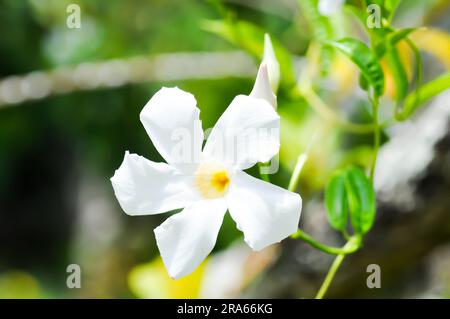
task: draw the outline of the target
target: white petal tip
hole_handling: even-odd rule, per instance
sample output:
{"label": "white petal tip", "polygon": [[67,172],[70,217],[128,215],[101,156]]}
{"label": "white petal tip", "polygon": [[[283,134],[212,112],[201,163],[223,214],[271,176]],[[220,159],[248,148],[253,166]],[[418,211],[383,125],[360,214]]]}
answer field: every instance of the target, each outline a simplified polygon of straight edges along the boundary
{"label": "white petal tip", "polygon": [[266,33],[264,37],[264,50],[262,62],[267,64],[269,80],[270,80],[270,84],[275,95],[278,89],[280,80],[280,66],[276,56],[274,48],[272,42],[268,33]]}
{"label": "white petal tip", "polygon": [[269,72],[267,64],[264,61],[260,66],[257,75],[254,86],[249,96],[254,98],[258,98],[266,100],[275,110],[277,107],[277,103],[275,94],[273,93],[269,77]]}
{"label": "white petal tip", "polygon": [[166,267],[168,276],[173,280],[177,280],[185,276],[186,275],[182,275],[178,272],[174,272],[174,271]]}

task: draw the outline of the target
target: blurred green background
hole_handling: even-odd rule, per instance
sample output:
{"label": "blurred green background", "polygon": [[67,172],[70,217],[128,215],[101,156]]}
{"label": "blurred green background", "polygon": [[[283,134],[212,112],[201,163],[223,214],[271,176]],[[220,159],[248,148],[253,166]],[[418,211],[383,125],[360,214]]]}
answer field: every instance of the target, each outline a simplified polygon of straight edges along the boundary
{"label": "blurred green background", "polygon": [[[234,96],[249,93],[252,87],[258,61],[239,52],[235,46],[201,28],[205,20],[223,18],[221,8],[215,1],[137,0],[129,1],[109,0],[0,0],[0,80],[6,79],[0,86],[0,298],[39,298],[184,297],[213,296],[203,280],[214,261],[208,262],[188,278],[175,283],[168,278],[158,256],[153,231],[167,216],[129,217],[122,212],[115,198],[109,179],[120,164],[126,149],[155,161],[163,160],[155,150],[139,120],[139,112],[151,96],[162,86],[177,86],[196,95],[204,128],[212,127]],[[296,57],[304,56],[310,39],[296,1],[224,1],[226,10],[235,17],[257,24],[277,39]],[[331,132],[306,168],[300,189],[304,200],[318,195],[332,169],[350,160],[366,163],[371,136],[343,136]],[[279,95],[279,111],[283,118],[281,166],[273,181],[280,185],[286,185],[297,156],[305,149],[319,120],[304,102],[291,102],[282,88]],[[449,30],[448,19],[440,18],[439,10],[449,13],[447,1],[408,1],[398,19],[420,25],[440,21],[440,28]],[[219,235],[216,254],[242,240],[242,235],[228,216]],[[81,7],[81,29],[71,29],[66,26],[67,7],[72,2]],[[82,272],[81,289],[67,289],[68,264],[79,264]],[[249,266],[256,274],[276,254],[269,249],[253,258]],[[344,95],[351,95],[355,79],[349,75],[347,84],[342,82],[330,92],[329,100],[338,101],[337,91],[346,87]],[[232,269],[235,257],[224,257]],[[364,122],[364,112],[351,115]],[[220,52],[226,55],[210,56],[204,52]],[[343,65],[344,70],[354,74],[353,68]],[[450,53],[442,48],[441,60]],[[55,87],[47,87],[50,76]],[[367,103],[357,98],[352,104]],[[128,67],[126,75],[119,72]],[[252,278],[239,279],[245,283]],[[250,255],[244,248],[243,256]],[[302,66],[296,58],[296,67]],[[67,82],[68,77],[77,79]]]}

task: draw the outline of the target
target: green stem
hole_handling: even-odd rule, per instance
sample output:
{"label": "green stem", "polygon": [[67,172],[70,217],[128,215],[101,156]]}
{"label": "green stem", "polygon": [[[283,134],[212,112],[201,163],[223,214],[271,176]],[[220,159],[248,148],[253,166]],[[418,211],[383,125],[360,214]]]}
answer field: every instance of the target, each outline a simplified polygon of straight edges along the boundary
{"label": "green stem", "polygon": [[338,270],[344,259],[346,255],[345,254],[341,254],[337,256],[336,257],[333,263],[328,272],[326,277],[315,298],[316,299],[322,299],[326,293]]}
{"label": "green stem", "polygon": [[[339,268],[345,258],[346,254],[342,253],[342,254],[337,255],[324,280],[315,298],[316,299],[322,299],[325,295]],[[352,236],[345,246],[344,245],[343,250],[353,250],[355,251],[359,249],[361,245],[361,237],[357,236]]]}
{"label": "green stem", "polygon": [[[326,253],[336,255],[341,255],[339,254],[345,255],[350,254],[356,251],[360,247],[356,243],[352,241],[352,244],[348,244],[342,248],[329,246],[318,242],[309,235],[299,228],[298,230],[295,234],[291,235],[291,238],[297,239],[301,239],[313,247],[322,251]],[[350,242],[351,238],[349,241]]]}
{"label": "green stem", "polygon": [[[322,251],[326,253],[335,255],[342,254],[348,254],[352,253],[358,249],[357,247],[353,246],[347,246],[346,249],[328,246],[317,241],[300,229],[290,237],[297,239],[301,239],[313,247]],[[307,155],[308,151],[307,151],[298,157],[297,162],[290,180],[288,188],[289,191],[293,192],[296,190],[300,177],[301,171],[307,159]]]}
{"label": "green stem", "polygon": [[298,157],[296,165],[290,179],[288,189],[289,191],[293,192],[296,190],[300,177],[301,171],[303,167],[307,158],[307,157],[306,153],[302,154]]}
{"label": "green stem", "polygon": [[[378,154],[380,146],[380,132],[378,110],[379,106],[379,102],[377,96],[371,101],[373,106],[373,124],[375,128],[374,133],[374,154],[372,164],[370,170],[370,178],[373,185],[373,181],[377,160]],[[326,277],[319,290],[316,296],[316,299],[322,299],[326,293],[346,255],[347,254],[342,253],[337,255],[333,263],[328,272]],[[342,249],[345,251],[350,247],[355,249],[354,251],[358,250],[360,246],[361,242],[361,238],[353,236]],[[357,242],[352,242],[357,239]]]}

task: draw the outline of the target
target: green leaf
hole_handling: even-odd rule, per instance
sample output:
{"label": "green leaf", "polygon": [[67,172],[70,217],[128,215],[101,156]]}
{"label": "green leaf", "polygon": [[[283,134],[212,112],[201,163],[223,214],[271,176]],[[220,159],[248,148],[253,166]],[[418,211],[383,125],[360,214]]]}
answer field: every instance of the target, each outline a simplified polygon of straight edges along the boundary
{"label": "green leaf", "polygon": [[[413,97],[411,104],[415,105],[418,103],[419,95],[420,95],[418,91],[420,88],[422,84],[423,78],[423,68],[422,57],[420,52],[418,48],[413,41],[408,38],[407,37],[406,41],[410,48],[413,50],[415,58],[415,92],[414,90],[415,95]],[[395,114],[397,114],[400,105],[398,103],[395,109]]]}
{"label": "green leaf", "polygon": [[392,72],[394,83],[396,90],[396,103],[397,107],[403,103],[409,89],[409,83],[407,74],[400,58],[398,50],[396,46],[402,41],[406,41],[415,53],[416,61],[416,74],[419,79],[415,82],[420,84],[422,71],[421,66],[421,58],[420,54],[408,37],[412,33],[420,29],[418,28],[406,28],[395,31],[391,31],[385,38],[387,39],[381,41],[376,48],[376,53],[380,59],[385,55],[390,71]]}
{"label": "green leaf", "polygon": [[413,92],[407,96],[402,111],[397,113],[396,116],[397,119],[402,121],[408,118],[420,107],[431,99],[437,95],[450,88],[450,71],[433,80],[425,84],[417,90]]}
{"label": "green leaf", "polygon": [[337,41],[328,41],[327,44],[337,49],[353,61],[359,68],[363,75],[374,90],[374,94],[378,97],[383,95],[384,89],[384,73],[377,57],[364,43],[358,40],[350,38],[345,38]]}
{"label": "green leaf", "polygon": [[325,203],[328,221],[333,228],[340,231],[344,231],[347,224],[347,195],[345,185],[345,181],[346,177],[345,172],[339,172],[333,176],[327,186],[325,190]]}
{"label": "green leaf", "polygon": [[[236,46],[244,50],[259,60],[262,59],[264,47],[264,37],[265,31],[258,26],[245,21],[205,20],[202,24],[202,28],[207,31],[216,34]],[[285,86],[290,87],[294,86],[296,82],[292,57],[289,51],[276,39],[272,37],[271,39],[277,59],[280,65],[281,81]]]}
{"label": "green leaf", "polygon": [[402,41],[408,39],[408,36],[417,31],[422,29],[424,28],[405,28],[396,31],[392,31],[388,33],[385,40],[380,42],[381,43],[377,45],[376,50],[377,55],[380,59],[382,57],[387,53],[385,52],[395,48],[397,44],[398,44]]}
{"label": "green leaf", "polygon": [[375,217],[376,208],[375,193],[372,186],[372,183],[360,168],[353,166],[346,170],[346,189],[348,197],[348,202],[350,213],[351,223],[356,234],[365,234],[370,230],[373,224]]}
{"label": "green leaf", "polygon": [[405,28],[393,32],[389,34],[387,43],[391,46],[395,46],[403,40],[407,39],[411,34],[419,30],[423,30],[425,28]]}
{"label": "green leaf", "polygon": [[389,49],[386,54],[386,58],[389,68],[392,73],[393,78],[395,87],[396,97],[396,101],[397,105],[401,104],[408,93],[409,83],[406,71],[401,61],[397,48],[393,47],[390,51]]}

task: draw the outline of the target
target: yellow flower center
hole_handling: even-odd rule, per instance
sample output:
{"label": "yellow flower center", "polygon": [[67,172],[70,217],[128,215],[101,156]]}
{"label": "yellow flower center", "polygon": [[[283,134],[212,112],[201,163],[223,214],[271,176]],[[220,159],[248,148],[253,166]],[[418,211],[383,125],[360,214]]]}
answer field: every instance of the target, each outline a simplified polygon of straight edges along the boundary
{"label": "yellow flower center", "polygon": [[204,163],[200,164],[195,174],[195,185],[202,196],[208,199],[213,199],[223,197],[227,190],[230,182],[230,178],[228,172],[222,165],[214,163]]}

